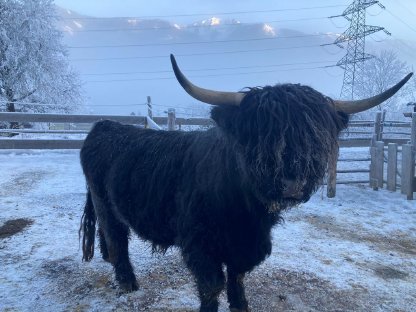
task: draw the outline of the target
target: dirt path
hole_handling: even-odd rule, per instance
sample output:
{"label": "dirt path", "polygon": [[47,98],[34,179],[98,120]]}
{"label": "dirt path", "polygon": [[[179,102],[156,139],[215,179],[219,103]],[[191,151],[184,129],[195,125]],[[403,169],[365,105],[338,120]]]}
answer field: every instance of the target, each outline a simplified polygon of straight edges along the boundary
{"label": "dirt path", "polygon": [[[179,312],[197,311],[197,298],[191,277],[178,258],[171,256],[168,261],[162,261],[163,265],[157,265],[139,275],[140,290],[132,294],[120,294],[112,276],[111,268],[107,266],[107,272],[99,271],[90,267],[86,270],[78,262],[68,258],[44,264],[42,274],[46,274],[51,283],[51,287],[56,289],[63,302],[68,302],[72,298],[72,304],[66,305],[70,311],[93,311],[98,305],[90,300],[99,296],[101,304],[105,302],[111,302],[111,311],[126,311]],[[385,301],[388,302],[391,298],[381,296],[370,289],[357,285],[349,289],[339,289],[329,282],[311,274],[275,268],[268,268],[254,271],[246,279],[247,296],[253,312],[276,311],[355,311],[359,312],[376,311],[384,311],[378,307]],[[227,311],[227,305],[224,293],[221,297],[221,311]],[[412,311],[410,305],[408,308],[392,310],[386,309],[385,311]],[[395,275],[387,278],[402,278]]]}
{"label": "dirt path", "polygon": [[[0,153],[0,163],[6,163],[7,174],[0,181],[0,229],[15,228],[0,238],[0,311],[101,311],[120,311],[183,312],[198,311],[198,301],[192,278],[175,249],[164,255],[151,255],[149,244],[133,239],[130,245],[131,258],[140,284],[139,291],[129,294],[120,293],[111,266],[100,259],[98,248],[92,263],[82,263],[77,232],[85,198],[85,187],[77,154],[54,154],[48,158],[42,155],[13,158],[13,164]],[[416,210],[413,202],[406,201],[400,194],[384,191],[374,192],[364,187],[341,186],[335,199],[322,198],[317,193],[308,204],[292,210],[285,216],[286,222],[273,230],[273,252],[270,258],[246,277],[247,296],[253,312],[294,311],[412,312],[416,310]],[[224,292],[221,297],[220,312],[229,311]]]}
{"label": "dirt path", "polygon": [[7,180],[2,182],[0,185],[0,197],[22,196],[30,190],[37,184],[42,182],[42,180],[46,179],[48,175],[52,173],[44,170],[29,170],[31,171],[26,171],[18,173]]}

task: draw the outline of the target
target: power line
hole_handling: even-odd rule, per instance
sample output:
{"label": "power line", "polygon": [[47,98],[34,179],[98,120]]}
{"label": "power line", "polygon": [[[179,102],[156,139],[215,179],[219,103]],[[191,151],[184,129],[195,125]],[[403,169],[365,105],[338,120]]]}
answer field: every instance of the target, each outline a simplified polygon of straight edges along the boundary
{"label": "power line", "polygon": [[405,9],[407,13],[408,13],[416,17],[416,13],[415,13],[406,6],[399,1],[397,0],[395,2],[397,3]]}
{"label": "power line", "polygon": [[[327,69],[330,67],[325,67],[324,70],[328,76],[335,78],[337,78],[341,76],[343,75],[341,74],[334,74],[330,73]],[[334,65],[333,67],[335,67]]]}
{"label": "power line", "polygon": [[61,108],[68,107],[71,105],[60,104],[48,103],[28,102],[12,101],[12,102],[0,100],[2,104],[11,103],[19,105],[34,106],[39,106],[52,107],[56,107]]}
{"label": "power line", "polygon": [[200,104],[205,106],[203,107],[205,108],[199,107],[197,106],[198,102],[193,103],[189,104],[191,106],[179,106],[175,104],[176,105],[167,105],[153,104],[153,108],[157,108],[159,111],[171,108],[175,108],[177,114],[182,112],[177,110],[179,109],[180,110],[188,110],[186,111],[192,110],[194,111],[209,110],[210,104],[202,103]]}
{"label": "power line", "polygon": [[[283,69],[272,70],[264,71],[246,72],[230,73],[218,74],[198,75],[190,76],[190,78],[202,78],[213,77],[226,76],[245,75],[265,73],[270,73],[277,72],[307,70],[322,69],[326,68],[335,67],[338,65],[326,65],[328,66],[306,67],[299,68]],[[145,78],[123,79],[103,80],[87,81],[84,82],[88,83],[97,83],[120,82],[124,82],[141,81],[164,80],[175,80],[175,77],[157,77],[153,78]]]}
{"label": "power line", "polygon": [[369,37],[375,42],[380,43],[380,42],[384,42],[387,40],[380,38],[378,38],[375,34],[371,34]]}
{"label": "power line", "polygon": [[[195,53],[176,54],[174,55],[182,57],[195,56],[213,55],[232,54],[245,53],[258,52],[262,52],[280,50],[300,49],[305,48],[311,48],[322,47],[322,45],[304,45],[300,46],[287,47],[267,48],[261,49],[241,50],[237,50],[217,52],[207,52]],[[166,58],[169,56],[167,55],[160,55],[156,56],[142,56],[122,57],[118,57],[96,58],[85,58],[71,59],[71,61],[96,61],[119,60],[145,59]]]}
{"label": "power line", "polygon": [[[336,5],[321,6],[309,7],[293,8],[281,9],[259,10],[237,11],[230,12],[204,13],[181,14],[171,15],[136,16],[126,17],[111,17],[111,19],[124,19],[122,20],[129,19],[131,20],[136,19],[145,19],[164,18],[181,17],[204,16],[211,16],[230,15],[243,14],[264,13],[279,12],[294,11],[307,10],[311,10],[329,8],[334,8],[345,7],[345,4],[340,4]],[[64,20],[89,20],[106,19],[106,17],[69,17],[60,19]]]}
{"label": "power line", "polygon": [[[28,106],[39,106],[52,107],[63,108],[71,106],[69,103],[68,105],[62,104],[47,103],[33,102],[27,102],[13,101],[12,103],[14,104]],[[102,104],[90,105],[87,106],[91,107],[103,107],[112,106],[116,107],[123,106],[131,106],[146,105],[146,103],[134,103],[130,104],[126,104],[106,105]],[[8,101],[4,101],[0,100],[1,103],[4,104],[9,103]]]}
{"label": "power line", "polygon": [[[413,51],[414,49],[408,45],[400,39],[392,35],[395,41],[402,45],[405,49],[400,49],[400,52],[403,53],[407,54],[410,58],[414,58],[416,55],[414,55],[408,51],[407,50]],[[398,48],[397,44],[395,44],[390,40],[383,39],[379,38],[376,34],[372,34],[371,36],[377,38],[375,39],[373,38],[374,41],[379,42],[384,42],[386,43],[394,49],[398,49]]]}
{"label": "power line", "polygon": [[304,35],[284,36],[264,38],[237,39],[225,40],[198,41],[190,42],[181,42],[159,43],[133,44],[115,45],[107,45],[85,46],[68,46],[68,48],[73,49],[80,49],[103,48],[115,48],[136,47],[159,46],[182,45],[204,44],[223,43],[239,42],[256,41],[286,39],[298,38],[313,37],[318,37],[327,36],[324,34],[316,34],[314,35]]}
{"label": "power line", "polygon": [[[414,50],[415,49],[411,47],[406,43],[402,40],[396,37],[396,41],[400,43],[401,45],[407,49],[408,49],[413,52]],[[402,49],[401,52],[404,52],[413,58],[416,56],[413,53],[411,54],[406,51],[407,50]]]}
{"label": "power line", "polygon": [[[183,71],[190,72],[212,71],[225,70],[245,69],[256,68],[263,68],[278,67],[287,66],[300,65],[317,64],[332,63],[332,61],[313,61],[309,62],[287,63],[282,64],[264,65],[243,66],[229,67],[206,68],[196,69],[186,69]],[[80,75],[87,76],[97,76],[120,75],[125,75],[146,74],[150,74],[171,73],[173,70],[164,70],[162,71],[147,71],[125,72],[121,72],[99,73],[85,73]]]}
{"label": "power line", "polygon": [[343,26],[339,26],[335,24],[334,19],[330,17],[328,18],[329,17],[325,17],[330,20],[333,26],[339,29],[344,28],[346,27],[348,23]]}
{"label": "power line", "polygon": [[337,55],[343,51],[339,49],[338,48],[336,52],[329,52],[331,51],[327,50],[327,46],[332,45],[333,45],[332,43],[330,44],[322,44],[321,47],[325,52],[331,55]]}
{"label": "power line", "polygon": [[[173,25],[163,27],[145,27],[141,28],[141,27],[132,28],[133,26],[129,28],[117,28],[95,29],[79,29],[75,30],[71,29],[71,30],[64,29],[64,31],[73,33],[96,32],[106,32],[129,31],[135,31],[150,30],[154,31],[156,30],[171,29],[173,28],[178,29]],[[306,21],[312,20],[316,20],[329,19],[325,16],[323,17],[317,17],[301,18],[293,19],[279,20],[267,21],[261,23],[263,24],[269,24],[285,22]],[[244,23],[238,22],[240,23],[231,23],[215,25],[215,29],[228,27],[233,26],[239,26],[252,25],[256,23]],[[188,25],[183,27],[179,28],[183,30],[198,28],[206,28],[206,25]]]}
{"label": "power line", "polygon": [[396,19],[398,20],[405,25],[410,29],[415,32],[416,32],[416,29],[411,26],[406,22],[404,21],[399,17],[393,13],[389,10],[386,9],[387,12]]}

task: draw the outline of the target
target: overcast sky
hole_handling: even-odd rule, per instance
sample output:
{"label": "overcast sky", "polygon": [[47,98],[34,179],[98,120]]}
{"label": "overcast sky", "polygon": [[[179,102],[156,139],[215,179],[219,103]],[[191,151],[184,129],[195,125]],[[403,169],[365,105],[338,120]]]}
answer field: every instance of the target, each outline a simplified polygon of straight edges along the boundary
{"label": "overcast sky", "polygon": [[[309,34],[316,32],[327,33],[342,33],[349,27],[349,21],[342,17],[331,19],[327,17],[341,14],[354,0],[237,0],[145,0],[55,0],[56,4],[62,8],[92,17],[109,17],[162,18],[173,23],[188,24],[214,17],[220,18],[225,23],[235,18],[243,23],[261,22],[270,24],[273,29],[286,28],[297,30]],[[167,57],[163,59],[134,59],[126,58],[137,54],[138,49],[132,48],[106,49],[96,48],[87,50],[70,49],[70,57],[76,60],[85,57],[93,59],[89,61],[74,61],[74,65],[82,76],[92,109],[96,112],[113,113],[115,105],[118,113],[127,113],[119,104],[125,105],[127,109],[132,109],[132,103],[143,101],[146,95],[151,95],[153,103],[163,109],[167,104],[177,108],[181,105],[194,107],[193,102],[185,92],[178,87],[176,81],[168,74],[162,78],[160,73],[149,78],[149,74],[119,75],[110,75],[114,72],[130,72],[134,68],[149,71],[170,71],[170,63]],[[208,88],[228,90],[239,90],[245,86],[272,84],[278,82],[297,82],[309,85],[331,96],[339,96],[343,75],[341,68],[321,69],[298,69],[277,73],[273,71],[265,72],[231,73],[232,79],[221,79],[204,73],[194,81]],[[400,57],[405,57],[410,66],[415,64],[416,54],[412,48],[416,43],[416,0],[380,0],[386,9],[374,5],[367,10],[367,24],[384,27],[392,34],[393,41],[387,40],[388,36],[382,32],[373,35],[367,40],[375,47],[387,47],[389,42],[400,50]],[[312,49],[307,55],[300,50],[293,50],[293,55],[287,50],[266,51],[260,54],[262,58],[256,58],[253,53],[242,53],[232,60],[234,66],[260,65],[265,66],[287,62],[298,62],[327,61],[335,64],[342,56],[343,51],[334,47]],[[98,45],[98,37],[105,44],[115,39],[114,34],[94,37],[92,33],[86,33],[88,41],[82,42],[83,36],[75,36],[73,45]],[[204,56],[207,63],[220,68],[229,65],[231,54],[216,54]],[[189,54],[188,46],[176,46],[168,51],[161,48],[141,51],[145,55],[152,54],[160,55],[164,53]],[[201,69],[200,58],[190,56],[179,59],[185,68]],[[195,45],[190,52],[200,52],[201,46]],[[239,43],[238,50],[245,50],[245,45]],[[223,44],[210,47],[214,51]],[[144,108],[135,104],[134,109]],[[404,39],[415,41],[405,43]],[[104,58],[97,62],[94,58]],[[279,55],[283,60],[275,59]],[[321,79],[315,79],[317,74]]]}
{"label": "overcast sky", "polygon": [[[83,14],[98,17],[133,17],[167,16],[166,19],[175,22],[190,22],[204,19],[212,15],[222,18],[237,18],[244,22],[251,22],[256,21],[263,22],[283,19],[310,17],[320,17],[341,14],[345,7],[352,3],[352,0],[296,0],[292,1],[282,0],[212,0],[208,1],[190,0],[154,0],[150,1],[134,0],[55,0],[56,4],[64,8]],[[383,0],[379,2],[387,8],[383,10],[377,5],[372,6],[368,11],[367,18],[368,24],[386,27],[396,38],[407,39],[416,38],[416,0]],[[343,18],[334,19],[328,27],[328,21],[324,20],[320,23],[315,23],[314,27],[322,29],[310,29],[314,31],[332,31],[336,29],[341,32],[348,24]],[[286,9],[309,8],[307,7],[323,7],[318,9],[280,12],[276,10]],[[252,13],[240,14],[220,15],[219,13],[239,12],[249,11]],[[176,15],[193,15],[185,17]],[[193,14],[202,14],[199,16]]]}

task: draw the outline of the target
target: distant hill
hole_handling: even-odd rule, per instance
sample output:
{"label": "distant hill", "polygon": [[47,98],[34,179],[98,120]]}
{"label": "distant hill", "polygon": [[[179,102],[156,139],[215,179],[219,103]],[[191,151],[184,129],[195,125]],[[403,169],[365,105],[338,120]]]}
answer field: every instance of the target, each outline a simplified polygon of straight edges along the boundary
{"label": "distant hill", "polygon": [[[189,115],[196,114],[195,107],[205,107],[189,97],[173,78],[168,54],[174,53],[183,71],[196,83],[208,88],[236,91],[246,87],[287,82],[307,84],[330,96],[338,97],[344,73],[338,68],[322,68],[335,64],[346,52],[335,46],[320,46],[334,41],[337,34],[330,34],[301,32],[285,27],[279,28],[261,23],[245,23],[231,19],[224,20],[214,17],[183,25],[160,19],[100,18],[85,16],[58,7],[57,11],[61,18],[58,26],[65,34],[64,41],[69,46],[70,58],[83,79],[91,110],[97,113],[144,113],[146,96],[150,94],[154,103],[155,110],[161,114],[169,107],[186,107],[177,111]],[[414,54],[410,49],[416,47],[415,43],[409,42],[409,50],[397,49],[404,60],[411,61],[410,55]],[[387,41],[382,43],[369,43],[368,47],[384,48],[399,47]]]}

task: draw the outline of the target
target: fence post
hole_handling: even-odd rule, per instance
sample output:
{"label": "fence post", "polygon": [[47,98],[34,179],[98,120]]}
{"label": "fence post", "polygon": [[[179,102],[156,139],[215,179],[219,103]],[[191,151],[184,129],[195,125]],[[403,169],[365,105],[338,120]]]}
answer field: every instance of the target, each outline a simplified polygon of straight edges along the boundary
{"label": "fence post", "polygon": [[376,162],[376,146],[377,138],[376,140],[377,135],[375,134],[374,134],[371,141],[370,150],[370,158],[371,158],[369,171],[369,186],[374,190],[378,190],[378,185],[375,172]]}
{"label": "fence post", "polygon": [[402,184],[401,193],[407,195],[408,201],[413,199],[414,186],[413,185],[414,181],[415,153],[411,144],[406,144],[402,146]]}
{"label": "fence post", "polygon": [[329,157],[328,168],[328,172],[327,193],[327,198],[331,198],[335,197],[336,193],[336,189],[337,167],[337,162],[339,154],[339,147],[337,147]]}
{"label": "fence post", "polygon": [[397,172],[397,151],[398,145],[395,143],[389,143],[388,146],[388,154],[387,175],[387,189],[390,191],[396,191],[397,177],[396,170]]}
{"label": "fence post", "polygon": [[382,112],[380,111],[379,110],[376,114],[375,122],[374,127],[374,131],[376,136],[376,140],[379,141],[380,141],[382,137],[382,132],[381,134],[382,128]]}
{"label": "fence post", "polygon": [[382,114],[380,126],[380,140],[379,138],[380,142],[383,138],[384,126],[384,125],[386,117],[386,111],[385,108],[382,112]]}
{"label": "fence post", "polygon": [[416,105],[414,108],[414,112],[412,113],[411,136],[412,153],[411,156],[411,175],[412,178],[411,183],[412,192],[409,198],[409,196],[408,195],[408,199],[412,199],[413,199],[413,192],[416,192],[416,177],[415,173],[416,167],[415,169],[416,163]]}
{"label": "fence post", "polygon": [[[148,109],[147,112],[147,116],[151,119],[153,119],[152,112],[152,106],[151,97],[149,96],[147,96],[147,102],[146,104]],[[150,127],[149,123],[146,117],[145,120],[144,126],[146,129]]]}
{"label": "fence post", "polygon": [[175,109],[173,108],[169,108],[168,111],[168,118],[167,122],[168,130],[170,131],[174,131],[175,129],[175,119],[176,121]]}
{"label": "fence post", "polygon": [[149,96],[147,96],[147,100],[148,114],[147,114],[152,120],[153,118],[152,110],[152,106],[151,97]]}
{"label": "fence post", "polygon": [[375,158],[374,177],[377,183],[377,188],[383,188],[384,184],[384,142],[380,141],[377,141],[375,145]]}
{"label": "fence post", "polygon": [[[411,124],[411,139],[410,143],[413,147],[413,149],[416,153],[416,112],[413,112],[411,116],[412,119]],[[415,107],[416,109],[416,106]]]}

